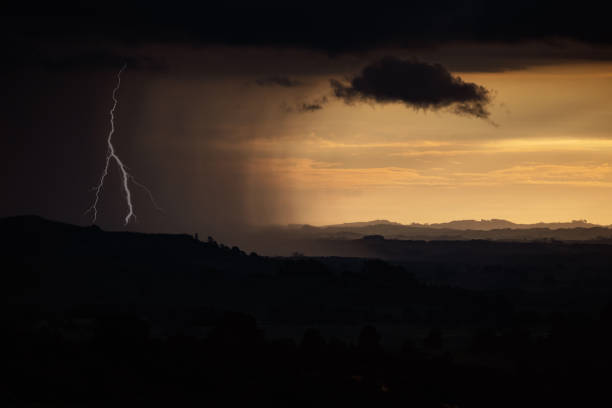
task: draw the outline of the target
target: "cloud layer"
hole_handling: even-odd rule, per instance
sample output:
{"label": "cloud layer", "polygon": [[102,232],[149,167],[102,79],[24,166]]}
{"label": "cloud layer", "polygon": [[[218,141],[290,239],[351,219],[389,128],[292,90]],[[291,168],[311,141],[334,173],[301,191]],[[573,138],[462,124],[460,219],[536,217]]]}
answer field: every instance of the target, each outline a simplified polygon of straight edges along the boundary
{"label": "cloud layer", "polygon": [[331,84],[335,96],[342,99],[348,104],[358,101],[371,101],[379,103],[388,103],[399,102],[415,109],[434,110],[449,108],[455,113],[473,116],[480,118],[489,118],[489,113],[485,106],[491,101],[490,91],[482,86],[473,83],[465,82],[460,78],[451,74],[446,68],[438,64],[431,64],[412,59],[403,60],[398,58],[389,56],[365,67],[360,74],[354,77],[347,85],[332,78]]}
{"label": "cloud layer", "polygon": [[[392,7],[382,4],[367,8],[351,7],[330,4],[323,8],[304,5],[267,6],[261,5],[245,7],[212,5],[188,1],[175,1],[170,8],[167,2],[156,0],[121,2],[116,0],[98,1],[71,1],[58,4],[36,0],[22,4],[11,4],[5,12],[21,18],[6,19],[3,30],[25,33],[30,37],[85,40],[111,39],[133,44],[170,41],[197,44],[245,45],[316,49],[334,53],[373,49],[383,46],[431,46],[436,44],[461,41],[497,43],[502,42],[510,43],[527,40],[543,40],[561,37],[594,44],[612,44],[612,32],[609,28],[608,15],[602,8],[601,2],[582,2],[579,6],[544,0],[516,0],[511,3],[480,0],[461,2],[442,0],[434,3],[418,2]],[[29,12],[37,17],[22,17]]]}

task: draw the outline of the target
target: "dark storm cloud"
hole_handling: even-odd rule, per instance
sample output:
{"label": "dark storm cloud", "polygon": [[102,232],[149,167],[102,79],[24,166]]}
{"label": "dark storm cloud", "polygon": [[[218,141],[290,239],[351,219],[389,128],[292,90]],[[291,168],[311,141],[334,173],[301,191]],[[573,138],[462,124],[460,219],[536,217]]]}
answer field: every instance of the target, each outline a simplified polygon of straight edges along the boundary
{"label": "dark storm cloud", "polygon": [[98,51],[93,51],[73,52],[53,55],[39,56],[39,61],[43,67],[50,70],[69,71],[78,71],[102,69],[110,68],[116,69],[126,63],[131,70],[163,71],[166,65],[160,60],[147,56],[128,55],[105,50]]}
{"label": "dark storm cloud", "polygon": [[511,43],[530,40],[543,41],[558,38],[564,38],[592,44],[612,44],[612,33],[606,12],[600,2],[573,4],[565,4],[561,2],[516,0],[512,2],[494,2],[483,0],[409,3],[401,7],[386,7],[383,3],[365,8],[328,5],[324,8],[309,7],[273,7],[262,5],[246,7],[220,7],[198,2],[175,1],[170,4],[157,0],[122,2],[110,0],[105,2],[77,1],[51,5],[47,2],[29,2],[18,9],[11,5],[4,13],[33,14],[39,17],[5,18],[1,29],[30,40],[45,39],[80,41],[111,41],[137,45],[148,43],[170,42],[197,45],[264,46],[321,50],[332,54],[392,47],[408,48],[431,47],[446,43],[464,42],[487,43]]}
{"label": "dark storm cloud", "polygon": [[273,77],[262,78],[255,81],[257,85],[264,86],[271,86],[292,87],[296,87],[304,85],[302,82],[288,77],[282,76],[271,76]]}
{"label": "dark storm cloud", "polygon": [[485,107],[490,101],[490,92],[485,88],[474,83],[464,82],[461,78],[454,76],[440,64],[431,64],[412,59],[405,60],[392,57],[386,57],[365,67],[360,74],[353,78],[348,84],[344,84],[337,80],[332,79],[331,84],[335,96],[350,104],[356,101],[371,101],[379,103],[399,102],[415,109],[436,110],[443,108],[451,108],[456,114],[464,114],[482,118],[488,118],[489,114]]}
{"label": "dark storm cloud", "polygon": [[115,47],[99,44],[90,44],[82,45],[73,43],[67,44],[54,43],[53,45],[35,43],[30,40],[22,42],[16,46],[5,38],[0,41],[0,45],[6,50],[4,63],[0,65],[0,72],[13,72],[31,68],[49,71],[63,71],[67,72],[86,71],[94,71],[110,69],[117,69],[124,64],[128,65],[131,70],[141,70],[162,72],[168,69],[166,62],[158,56],[144,55],[137,50],[127,47]]}

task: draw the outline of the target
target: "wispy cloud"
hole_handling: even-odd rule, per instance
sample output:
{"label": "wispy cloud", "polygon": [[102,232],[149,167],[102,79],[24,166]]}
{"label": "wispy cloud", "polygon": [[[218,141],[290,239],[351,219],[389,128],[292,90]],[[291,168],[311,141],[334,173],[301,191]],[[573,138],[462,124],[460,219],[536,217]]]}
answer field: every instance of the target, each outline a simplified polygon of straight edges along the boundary
{"label": "wispy cloud", "polygon": [[292,87],[299,87],[305,84],[301,81],[285,76],[269,76],[271,77],[262,78],[255,80],[255,83],[260,86],[264,86],[269,87],[277,86],[289,88]]}
{"label": "wispy cloud", "polygon": [[558,165],[546,164],[520,165],[483,172],[450,172],[440,175],[441,168],[433,168],[425,170],[393,166],[385,167],[353,168],[343,167],[341,163],[320,161],[301,158],[261,159],[253,161],[249,170],[255,174],[261,174],[299,189],[360,189],[381,188],[417,185],[459,187],[464,186],[484,186],[520,184],[548,184],[597,187],[612,187],[612,167],[607,163],[596,165]]}

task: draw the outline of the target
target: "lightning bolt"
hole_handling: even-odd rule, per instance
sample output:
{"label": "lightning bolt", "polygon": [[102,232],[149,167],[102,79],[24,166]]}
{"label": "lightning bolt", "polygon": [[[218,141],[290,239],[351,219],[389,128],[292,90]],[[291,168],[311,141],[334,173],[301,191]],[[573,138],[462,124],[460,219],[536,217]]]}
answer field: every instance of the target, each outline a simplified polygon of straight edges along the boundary
{"label": "lightning bolt", "polygon": [[117,83],[112,94],[113,104],[110,110],[110,130],[107,139],[107,153],[105,163],[102,174],[97,185],[93,189],[95,192],[95,198],[93,204],[85,213],[93,213],[93,223],[97,220],[98,211],[97,207],[100,200],[101,193],[112,161],[116,163],[120,171],[122,180],[122,184],[125,195],[128,211],[124,219],[124,225],[127,225],[132,218],[136,219],[132,198],[132,194],[129,185],[130,181],[146,191],[155,208],[162,212],[162,210],[157,204],[150,190],[144,185],[140,183],[128,172],[128,168],[122,161],[116,153],[115,149],[112,143],[112,137],[115,132],[115,110],[118,104],[118,100],[117,95],[121,85],[121,75],[128,65],[124,64],[117,74]]}

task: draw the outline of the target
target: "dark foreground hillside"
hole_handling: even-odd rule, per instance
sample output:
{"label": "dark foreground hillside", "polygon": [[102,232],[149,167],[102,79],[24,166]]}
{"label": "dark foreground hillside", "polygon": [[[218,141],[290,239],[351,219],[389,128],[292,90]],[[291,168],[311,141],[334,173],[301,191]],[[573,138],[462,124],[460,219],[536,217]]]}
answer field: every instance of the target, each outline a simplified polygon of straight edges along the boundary
{"label": "dark foreground hillside", "polygon": [[79,406],[190,405],[237,406],[264,404],[271,406],[398,406],[443,407],[585,406],[606,400],[612,364],[612,284],[611,273],[612,247],[605,244],[454,242],[359,240],[352,244],[373,247],[388,260],[332,257],[267,258],[187,235],[158,235],[103,231],[52,222],[35,217],[16,217],[0,220],[3,308],[3,371],[7,378],[0,398],[9,406]]}

